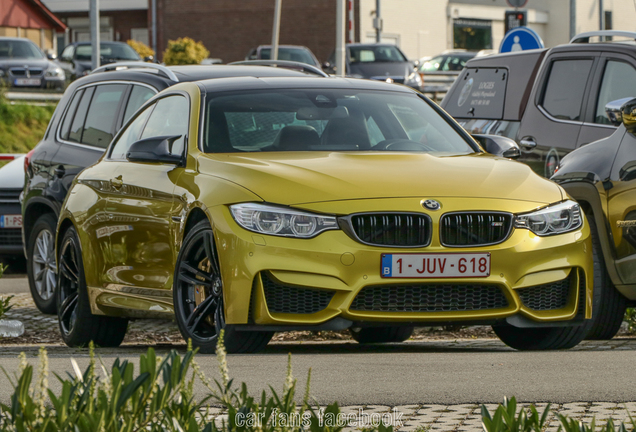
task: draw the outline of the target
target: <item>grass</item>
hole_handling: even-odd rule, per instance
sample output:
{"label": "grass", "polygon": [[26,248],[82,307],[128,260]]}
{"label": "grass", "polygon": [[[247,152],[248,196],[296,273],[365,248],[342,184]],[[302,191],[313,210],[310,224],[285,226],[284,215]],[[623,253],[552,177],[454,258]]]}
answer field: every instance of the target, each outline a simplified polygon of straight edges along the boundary
{"label": "grass", "polygon": [[55,109],[55,105],[38,106],[21,103],[12,104],[5,99],[0,94],[0,153],[26,153],[32,149],[42,138]]}

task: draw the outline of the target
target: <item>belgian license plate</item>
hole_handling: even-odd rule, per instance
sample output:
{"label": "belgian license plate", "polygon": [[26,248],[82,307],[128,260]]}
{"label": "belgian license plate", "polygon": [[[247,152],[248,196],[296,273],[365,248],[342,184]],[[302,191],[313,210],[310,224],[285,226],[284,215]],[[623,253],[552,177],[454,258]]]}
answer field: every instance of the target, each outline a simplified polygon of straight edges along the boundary
{"label": "belgian license plate", "polygon": [[0,228],[21,228],[22,226],[22,216],[20,215],[0,215]]}
{"label": "belgian license plate", "polygon": [[386,278],[452,278],[485,277],[490,276],[490,253],[448,253],[432,254],[383,254],[381,260],[381,277]]}
{"label": "belgian license plate", "polygon": [[19,86],[37,86],[41,85],[41,79],[27,78],[18,78],[20,79],[15,79],[14,85]]}

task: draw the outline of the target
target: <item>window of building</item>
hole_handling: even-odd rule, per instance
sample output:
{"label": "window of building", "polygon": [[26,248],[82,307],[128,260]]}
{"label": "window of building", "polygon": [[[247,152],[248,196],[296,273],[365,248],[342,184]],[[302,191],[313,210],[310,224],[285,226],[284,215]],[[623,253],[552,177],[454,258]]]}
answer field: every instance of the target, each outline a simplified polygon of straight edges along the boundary
{"label": "window of building", "polygon": [[477,51],[485,49],[492,49],[492,22],[489,20],[467,19],[453,19],[454,37],[454,48],[461,49],[465,49],[471,51]]}

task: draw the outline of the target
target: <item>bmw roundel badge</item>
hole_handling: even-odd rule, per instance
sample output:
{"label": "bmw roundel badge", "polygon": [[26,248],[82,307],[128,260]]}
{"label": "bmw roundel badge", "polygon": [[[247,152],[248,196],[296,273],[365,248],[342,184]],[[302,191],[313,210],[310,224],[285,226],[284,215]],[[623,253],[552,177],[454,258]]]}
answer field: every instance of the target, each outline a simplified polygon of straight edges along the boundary
{"label": "bmw roundel badge", "polygon": [[429,210],[438,210],[441,208],[441,204],[437,201],[432,199],[427,199],[422,201],[422,203],[423,207]]}

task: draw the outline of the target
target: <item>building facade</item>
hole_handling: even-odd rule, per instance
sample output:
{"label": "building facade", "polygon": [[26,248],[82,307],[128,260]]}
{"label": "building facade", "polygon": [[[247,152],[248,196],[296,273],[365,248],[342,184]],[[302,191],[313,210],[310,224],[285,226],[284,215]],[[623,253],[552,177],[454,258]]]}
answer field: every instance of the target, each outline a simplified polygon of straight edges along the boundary
{"label": "building facade", "polygon": [[17,37],[22,37],[30,39],[44,51],[49,51],[56,52],[57,46],[56,33],[65,31],[66,27],[47,7],[38,0],[0,0],[0,36]]}

